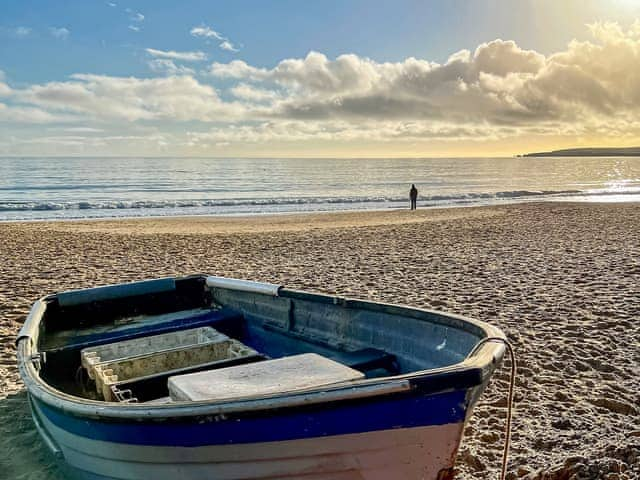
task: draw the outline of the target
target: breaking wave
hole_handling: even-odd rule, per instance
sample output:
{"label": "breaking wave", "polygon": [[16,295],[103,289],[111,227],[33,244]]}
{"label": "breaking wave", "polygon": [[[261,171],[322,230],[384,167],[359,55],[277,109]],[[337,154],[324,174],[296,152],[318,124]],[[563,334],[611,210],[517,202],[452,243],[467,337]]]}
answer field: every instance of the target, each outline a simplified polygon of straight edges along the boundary
{"label": "breaking wave", "polygon": [[[39,201],[29,202],[0,202],[0,211],[8,212],[13,211],[45,211],[68,210],[115,210],[138,209],[169,209],[210,207],[214,208],[237,207],[302,206],[306,205],[339,204],[371,204],[398,203],[406,201],[406,197],[367,196],[369,197],[313,197],[253,199],[249,198],[229,199],[173,200],[82,201],[44,202]],[[452,195],[443,195],[423,196],[419,199],[421,203],[466,203],[480,200],[529,198],[546,196],[555,197],[565,195],[586,194],[579,190],[543,191],[516,190],[491,193],[472,193]]]}

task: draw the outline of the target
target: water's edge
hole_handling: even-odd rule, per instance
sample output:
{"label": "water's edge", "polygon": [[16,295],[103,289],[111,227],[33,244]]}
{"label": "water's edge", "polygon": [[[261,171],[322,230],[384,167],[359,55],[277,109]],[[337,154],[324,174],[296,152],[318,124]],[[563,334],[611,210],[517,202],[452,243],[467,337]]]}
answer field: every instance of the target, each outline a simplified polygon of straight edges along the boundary
{"label": "water's edge", "polygon": [[215,216],[398,209],[408,207],[408,188],[414,183],[419,190],[418,206],[423,208],[498,204],[538,201],[640,201],[640,158],[581,158],[405,159],[296,159],[108,158],[56,158],[0,158],[0,221],[152,217],[206,215]]}

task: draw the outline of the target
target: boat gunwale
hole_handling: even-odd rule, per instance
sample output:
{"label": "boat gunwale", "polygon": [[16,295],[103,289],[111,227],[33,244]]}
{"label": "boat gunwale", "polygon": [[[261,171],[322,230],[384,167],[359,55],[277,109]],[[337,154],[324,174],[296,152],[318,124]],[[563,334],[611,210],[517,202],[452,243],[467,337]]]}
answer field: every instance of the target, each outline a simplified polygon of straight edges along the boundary
{"label": "boat gunwale", "polygon": [[[38,358],[38,352],[33,340],[45,312],[47,301],[53,299],[56,295],[48,295],[35,302],[16,341],[19,370],[28,392],[40,401],[72,415],[108,419],[155,419],[166,420],[172,417],[193,417],[269,410],[314,405],[331,402],[346,401],[392,394],[415,392],[423,382],[434,377],[468,373],[470,377],[479,379],[472,385],[467,385],[465,389],[486,383],[505,353],[504,344],[496,342],[485,342],[478,348],[473,348],[469,356],[460,362],[443,367],[415,371],[398,375],[360,380],[344,385],[318,387],[302,392],[290,392],[258,397],[247,397],[231,401],[176,402],[156,405],[97,401],[74,396],[53,388],[40,377],[34,365],[34,359]],[[321,299],[335,304],[376,311],[390,310],[400,314],[412,313],[410,317],[429,322],[439,319],[450,319],[461,325],[471,326],[484,334],[476,346],[485,338],[507,338],[500,329],[484,322],[455,314],[395,304],[384,303],[290,290],[279,287],[275,292],[290,296],[302,295],[308,299]],[[456,388],[449,386],[441,389],[433,388],[426,393],[436,393]],[[428,320],[421,318],[425,313],[434,318]]]}

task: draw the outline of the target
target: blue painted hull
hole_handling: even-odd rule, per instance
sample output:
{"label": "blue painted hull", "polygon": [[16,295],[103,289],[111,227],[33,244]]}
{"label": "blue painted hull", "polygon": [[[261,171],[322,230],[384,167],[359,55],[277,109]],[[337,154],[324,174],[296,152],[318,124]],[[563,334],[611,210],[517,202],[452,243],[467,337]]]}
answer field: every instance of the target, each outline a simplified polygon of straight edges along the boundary
{"label": "blue painted hull", "polygon": [[66,431],[85,438],[109,442],[142,445],[189,447],[282,441],[404,428],[441,425],[464,421],[467,408],[466,391],[456,391],[433,395],[405,395],[392,399],[371,399],[365,402],[349,403],[345,405],[322,405],[311,408],[300,408],[268,413],[203,419],[198,417],[182,419],[178,421],[148,422],[108,422],[73,416],[36,401],[39,409],[49,422]]}
{"label": "blue painted hull", "polygon": [[[435,478],[438,473],[452,467],[469,407],[470,391],[458,390],[428,395],[410,393],[363,400],[240,415],[167,419],[163,421],[108,421],[74,416],[33,399],[34,413],[59,452],[69,475],[84,479],[116,479],[170,478],[178,472],[185,478],[233,480],[247,478],[283,478],[276,475],[315,479],[378,479],[382,471],[394,478]],[[387,466],[381,465],[382,458],[386,458]]]}

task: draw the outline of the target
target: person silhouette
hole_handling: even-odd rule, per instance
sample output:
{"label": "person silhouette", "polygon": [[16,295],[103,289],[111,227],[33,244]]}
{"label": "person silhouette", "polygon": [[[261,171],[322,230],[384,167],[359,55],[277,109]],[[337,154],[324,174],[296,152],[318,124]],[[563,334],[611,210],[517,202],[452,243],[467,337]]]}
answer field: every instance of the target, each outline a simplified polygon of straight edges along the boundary
{"label": "person silhouette", "polygon": [[417,201],[418,191],[414,184],[412,184],[410,191],[410,209],[414,211],[417,207]]}

